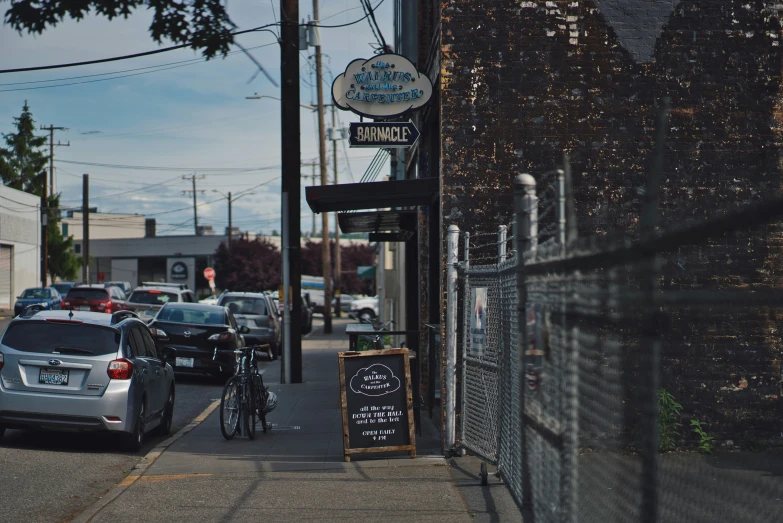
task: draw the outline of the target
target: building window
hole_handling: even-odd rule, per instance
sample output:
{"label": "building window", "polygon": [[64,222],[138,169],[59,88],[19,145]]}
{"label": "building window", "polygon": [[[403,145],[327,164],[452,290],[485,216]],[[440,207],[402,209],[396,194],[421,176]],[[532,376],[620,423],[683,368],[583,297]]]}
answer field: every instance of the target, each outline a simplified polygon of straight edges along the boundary
{"label": "building window", "polygon": [[64,238],[68,238],[69,234],[68,233],[69,229],[68,228],[69,223],[62,223],[62,234]]}
{"label": "building window", "polygon": [[75,246],[74,244],[74,250],[75,254],[80,254],[81,252],[81,246],[80,244],[76,244]]}

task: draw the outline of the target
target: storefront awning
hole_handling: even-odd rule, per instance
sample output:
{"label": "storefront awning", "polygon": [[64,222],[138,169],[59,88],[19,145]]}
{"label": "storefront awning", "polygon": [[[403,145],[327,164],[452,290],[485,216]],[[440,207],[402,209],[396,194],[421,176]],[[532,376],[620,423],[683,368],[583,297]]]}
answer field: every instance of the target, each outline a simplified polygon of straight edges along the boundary
{"label": "storefront awning", "polygon": [[371,232],[386,232],[415,231],[416,223],[416,211],[406,210],[399,210],[397,211],[382,211],[347,213],[338,213],[338,221],[340,228],[343,233]]}
{"label": "storefront awning", "polygon": [[333,185],[323,185],[309,186],[305,188],[307,202],[314,213],[390,208],[388,207],[407,207],[423,205],[429,205],[437,197],[439,189],[439,180],[435,178],[421,178],[423,179],[403,180]]}

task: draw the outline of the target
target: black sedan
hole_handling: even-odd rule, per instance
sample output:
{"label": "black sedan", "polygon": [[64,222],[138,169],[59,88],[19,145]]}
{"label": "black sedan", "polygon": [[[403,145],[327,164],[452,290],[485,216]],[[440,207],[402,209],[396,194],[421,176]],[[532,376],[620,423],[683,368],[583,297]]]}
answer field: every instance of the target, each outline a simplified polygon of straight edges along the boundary
{"label": "black sedan", "polygon": [[244,336],[246,343],[256,345],[270,345],[270,358],[275,360],[280,354],[280,347],[281,331],[277,315],[271,300],[268,296],[262,293],[238,292],[225,292],[219,297],[218,305],[227,307],[231,311],[240,327],[245,326],[250,330]]}
{"label": "black sedan", "polygon": [[246,327],[238,325],[230,310],[226,307],[193,303],[175,303],[171,302],[164,305],[149,326],[155,336],[159,349],[168,348],[173,354],[172,362],[175,372],[217,375],[224,377],[233,374],[236,358],[233,351],[245,345],[243,335],[250,331]]}

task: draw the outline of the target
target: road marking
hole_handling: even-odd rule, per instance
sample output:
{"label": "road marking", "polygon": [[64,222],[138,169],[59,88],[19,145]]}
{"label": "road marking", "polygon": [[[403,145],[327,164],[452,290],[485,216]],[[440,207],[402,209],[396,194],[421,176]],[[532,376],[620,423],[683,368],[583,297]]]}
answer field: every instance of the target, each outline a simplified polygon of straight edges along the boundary
{"label": "road marking", "polygon": [[205,420],[220,404],[220,400],[215,400],[200,414],[189,423],[172,436],[154,448],[137,463],[126,478],[113,487],[109,491],[72,520],[71,523],[88,523],[107,506],[121,495],[131,486],[141,478],[146,471],[166,449]]}

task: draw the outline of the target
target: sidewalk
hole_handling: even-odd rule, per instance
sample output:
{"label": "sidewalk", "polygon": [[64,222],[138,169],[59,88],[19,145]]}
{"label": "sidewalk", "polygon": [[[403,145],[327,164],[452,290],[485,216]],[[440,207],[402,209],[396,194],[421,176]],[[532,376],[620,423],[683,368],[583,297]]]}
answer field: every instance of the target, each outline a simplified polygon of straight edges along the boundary
{"label": "sidewalk", "polygon": [[303,342],[304,384],[279,385],[280,363],[272,362],[265,367],[264,379],[279,396],[278,408],[268,417],[274,428],[268,433],[259,432],[253,442],[241,437],[227,442],[220,433],[218,409],[214,410],[205,420],[166,449],[138,479],[127,478],[120,493],[89,519],[82,517],[75,520],[102,522],[137,520],[169,522],[197,520],[201,523],[216,521],[364,521],[368,520],[450,522],[521,520],[503,486],[496,482],[480,488],[477,477],[466,470],[478,470],[478,464],[461,457],[455,470],[439,453],[439,435],[426,427],[429,420],[423,415],[424,437],[417,437],[417,459],[395,455],[353,456],[350,464],[343,461],[337,353],[349,346],[344,331],[347,320],[334,320],[334,335],[314,334]]}

